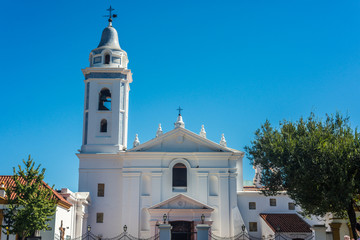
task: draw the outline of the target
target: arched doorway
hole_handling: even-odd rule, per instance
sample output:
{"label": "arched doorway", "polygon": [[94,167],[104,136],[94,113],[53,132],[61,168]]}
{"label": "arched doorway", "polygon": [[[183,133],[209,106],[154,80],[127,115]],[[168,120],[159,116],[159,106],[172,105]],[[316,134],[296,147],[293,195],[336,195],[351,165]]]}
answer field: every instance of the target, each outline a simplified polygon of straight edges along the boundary
{"label": "arched doorway", "polygon": [[171,239],[174,240],[192,240],[196,239],[194,230],[194,222],[186,221],[174,221],[170,222],[170,223],[172,227],[171,234]]}

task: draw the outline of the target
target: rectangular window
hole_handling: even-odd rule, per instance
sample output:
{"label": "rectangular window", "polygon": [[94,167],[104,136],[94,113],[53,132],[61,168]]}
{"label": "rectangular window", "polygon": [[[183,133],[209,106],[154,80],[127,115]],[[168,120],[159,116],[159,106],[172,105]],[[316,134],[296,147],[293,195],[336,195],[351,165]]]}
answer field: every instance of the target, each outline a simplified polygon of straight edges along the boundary
{"label": "rectangular window", "polygon": [[104,193],[105,189],[103,188],[105,188],[105,184],[101,183],[98,184],[98,189],[97,196],[100,197],[104,197]]}
{"label": "rectangular window", "polygon": [[249,231],[252,232],[257,232],[257,222],[249,222]]}
{"label": "rectangular window", "polygon": [[86,110],[90,109],[89,108],[89,94],[90,86],[90,82],[87,82],[86,87]]}
{"label": "rectangular window", "polygon": [[96,216],[96,222],[99,223],[103,223],[103,219],[104,215],[103,213],[97,213]]}
{"label": "rectangular window", "polygon": [[276,206],[276,199],[271,198],[270,201],[270,206]]}
{"label": "rectangular window", "polygon": [[289,202],[288,205],[288,209],[291,210],[295,210],[295,203],[291,202]]}
{"label": "rectangular window", "polygon": [[85,126],[84,141],[85,146],[87,143],[88,127],[88,112],[86,112],[85,115]]}
{"label": "rectangular window", "polygon": [[256,209],[256,202],[249,202],[249,209],[254,210]]}

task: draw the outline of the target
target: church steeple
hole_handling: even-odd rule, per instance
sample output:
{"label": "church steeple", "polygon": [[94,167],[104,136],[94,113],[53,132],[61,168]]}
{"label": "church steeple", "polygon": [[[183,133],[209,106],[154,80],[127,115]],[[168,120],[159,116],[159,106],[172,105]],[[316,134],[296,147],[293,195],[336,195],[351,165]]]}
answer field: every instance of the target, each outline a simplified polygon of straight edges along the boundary
{"label": "church steeple", "polygon": [[178,127],[182,128],[185,128],[185,123],[184,123],[182,118],[181,111],[183,110],[179,105],[179,108],[177,109],[179,112],[177,119],[177,120],[174,124],[175,128],[180,128]]}
{"label": "church steeple", "polygon": [[115,10],[110,7],[108,10],[110,13],[108,21],[109,25],[103,30],[99,45],[91,51],[89,59],[91,66],[82,70],[85,78],[85,96],[83,142],[81,152],[108,153],[114,153],[120,151],[125,150],[127,146],[128,112],[129,93],[130,87],[129,85],[132,81],[132,72],[127,68],[128,62],[127,53],[120,47],[117,30],[112,26],[112,18],[117,16],[111,12]]}

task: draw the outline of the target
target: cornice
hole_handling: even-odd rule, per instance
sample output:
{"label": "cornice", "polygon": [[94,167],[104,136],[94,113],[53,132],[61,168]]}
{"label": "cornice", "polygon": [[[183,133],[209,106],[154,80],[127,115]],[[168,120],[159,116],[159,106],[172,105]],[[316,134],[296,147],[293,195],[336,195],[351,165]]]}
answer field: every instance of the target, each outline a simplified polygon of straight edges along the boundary
{"label": "cornice", "polygon": [[124,172],[121,174],[125,177],[140,177],[141,176],[141,172],[130,172],[126,171],[128,172]]}
{"label": "cornice", "polygon": [[119,158],[119,154],[117,153],[76,153],[76,156],[80,159],[84,160],[85,159],[100,159],[98,158],[105,159],[117,159]]}
{"label": "cornice", "polygon": [[210,140],[206,138],[204,138],[193,132],[187,129],[179,127],[172,130],[166,133],[161,136],[150,140],[131,149],[128,151],[133,152],[142,151],[142,149],[151,147],[163,141],[167,138],[172,136],[175,135],[175,136],[180,135],[186,136],[193,141],[197,143],[208,147],[211,149],[215,149],[214,153],[215,152],[220,151],[218,152],[237,153],[241,153],[243,152],[237,150],[222,146],[221,145]]}
{"label": "cornice", "polygon": [[82,69],[82,71],[84,75],[92,72],[99,72],[116,73],[120,73],[127,74],[131,73],[131,71],[130,69],[120,68],[110,68],[92,67],[88,67],[84,69]]}

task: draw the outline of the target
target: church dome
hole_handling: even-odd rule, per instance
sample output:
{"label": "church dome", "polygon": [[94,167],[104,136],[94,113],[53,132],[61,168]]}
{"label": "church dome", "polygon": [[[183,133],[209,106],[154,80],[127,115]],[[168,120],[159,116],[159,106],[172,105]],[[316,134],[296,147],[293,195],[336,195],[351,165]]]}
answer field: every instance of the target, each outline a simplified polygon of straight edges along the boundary
{"label": "church dome", "polygon": [[113,49],[121,50],[119,43],[117,30],[111,26],[108,26],[103,30],[100,43],[99,42],[98,48],[103,47],[105,47]]}
{"label": "church dome", "polygon": [[118,38],[118,34],[116,30],[112,25],[109,20],[109,24],[102,32],[100,43],[98,44],[97,48],[91,51],[89,59],[90,63],[90,67],[98,67],[105,68],[103,67],[118,68],[127,68],[128,62],[128,58],[126,52],[120,48],[120,46]]}

